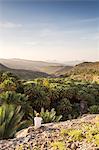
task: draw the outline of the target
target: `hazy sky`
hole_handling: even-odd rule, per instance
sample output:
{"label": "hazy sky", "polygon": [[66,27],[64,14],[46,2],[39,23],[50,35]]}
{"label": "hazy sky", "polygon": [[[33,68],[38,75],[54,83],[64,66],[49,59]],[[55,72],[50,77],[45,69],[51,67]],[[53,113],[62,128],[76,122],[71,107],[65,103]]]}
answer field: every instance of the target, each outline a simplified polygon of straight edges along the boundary
{"label": "hazy sky", "polygon": [[37,60],[56,60],[60,61],[79,60],[94,61],[99,59],[99,1],[97,0],[69,0],[60,1],[54,0],[55,1],[43,0],[37,0],[37,2],[33,0],[0,0],[0,58],[19,58]]}

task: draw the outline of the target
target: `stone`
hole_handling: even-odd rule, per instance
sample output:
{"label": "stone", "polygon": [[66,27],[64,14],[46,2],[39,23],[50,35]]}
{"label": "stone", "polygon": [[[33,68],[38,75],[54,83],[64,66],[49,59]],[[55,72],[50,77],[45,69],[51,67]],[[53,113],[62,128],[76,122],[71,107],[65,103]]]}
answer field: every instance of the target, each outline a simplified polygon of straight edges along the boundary
{"label": "stone", "polygon": [[47,142],[44,142],[41,147],[41,150],[44,150],[47,146]]}
{"label": "stone", "polygon": [[73,143],[72,142],[71,147],[72,150],[76,150],[77,147],[75,143]]}
{"label": "stone", "polygon": [[34,131],[34,128],[33,127],[29,127],[27,132],[30,133]]}
{"label": "stone", "polygon": [[24,129],[16,133],[15,137],[17,138],[24,137],[28,134],[28,128],[26,129]]}

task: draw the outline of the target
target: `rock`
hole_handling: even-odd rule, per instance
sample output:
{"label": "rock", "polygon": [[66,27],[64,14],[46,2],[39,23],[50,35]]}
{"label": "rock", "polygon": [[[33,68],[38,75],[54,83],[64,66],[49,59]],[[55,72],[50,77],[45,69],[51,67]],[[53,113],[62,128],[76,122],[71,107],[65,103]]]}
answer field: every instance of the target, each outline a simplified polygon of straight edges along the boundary
{"label": "rock", "polygon": [[47,150],[47,142],[44,142],[41,147],[41,150],[45,150],[46,149]]}
{"label": "rock", "polygon": [[28,129],[24,129],[16,133],[15,137],[17,138],[24,137],[28,134]]}
{"label": "rock", "polygon": [[34,129],[33,127],[29,127],[27,132],[30,133],[35,130]]}
{"label": "rock", "polygon": [[79,142],[78,141],[75,143],[77,148],[79,146]]}
{"label": "rock", "polygon": [[75,143],[72,143],[71,146],[71,150],[76,150],[77,147]]}
{"label": "rock", "polygon": [[66,146],[67,144],[67,148],[71,148],[71,143],[67,143]]}

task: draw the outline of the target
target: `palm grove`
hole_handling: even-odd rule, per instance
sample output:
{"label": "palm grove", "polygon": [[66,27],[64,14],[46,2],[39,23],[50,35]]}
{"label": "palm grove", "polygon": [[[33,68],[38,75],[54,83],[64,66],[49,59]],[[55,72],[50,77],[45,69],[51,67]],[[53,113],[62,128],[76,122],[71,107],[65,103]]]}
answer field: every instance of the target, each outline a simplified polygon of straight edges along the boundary
{"label": "palm grove", "polygon": [[41,114],[44,123],[51,122],[56,122],[60,120],[65,120],[75,118],[85,113],[99,113],[99,84],[96,82],[88,81],[73,79],[69,77],[57,78],[39,78],[31,80],[25,81],[27,80],[20,80],[16,75],[15,77],[12,73],[6,72],[1,72],[0,75],[0,139],[3,139],[12,138],[15,136],[16,132],[32,124],[33,124],[33,119],[37,111]]}

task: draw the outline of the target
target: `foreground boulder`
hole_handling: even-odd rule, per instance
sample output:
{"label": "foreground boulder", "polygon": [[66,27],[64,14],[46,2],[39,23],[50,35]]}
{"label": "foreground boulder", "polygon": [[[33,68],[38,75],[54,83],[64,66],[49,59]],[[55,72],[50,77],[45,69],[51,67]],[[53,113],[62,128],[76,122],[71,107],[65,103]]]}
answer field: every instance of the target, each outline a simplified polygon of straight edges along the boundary
{"label": "foreground boulder", "polygon": [[25,149],[32,150],[98,150],[99,148],[99,116],[98,114],[96,115],[85,115],[80,118],[57,123],[44,124],[41,128],[35,130],[33,126],[30,127],[26,129],[24,129],[20,131],[16,134],[16,138],[13,139],[3,140],[0,141],[0,150],[27,150]]}

